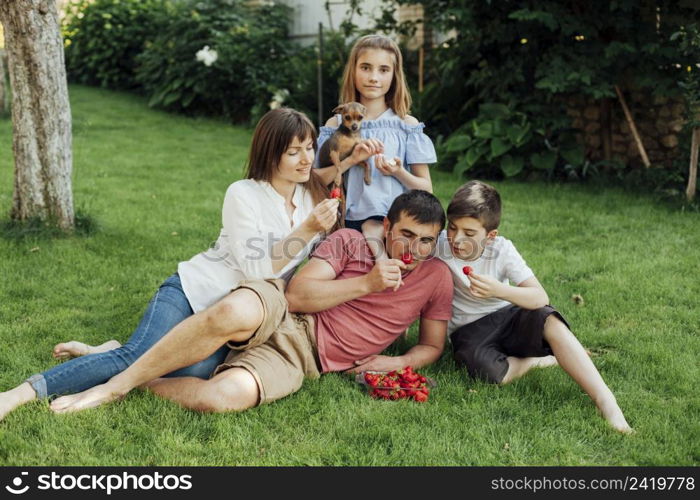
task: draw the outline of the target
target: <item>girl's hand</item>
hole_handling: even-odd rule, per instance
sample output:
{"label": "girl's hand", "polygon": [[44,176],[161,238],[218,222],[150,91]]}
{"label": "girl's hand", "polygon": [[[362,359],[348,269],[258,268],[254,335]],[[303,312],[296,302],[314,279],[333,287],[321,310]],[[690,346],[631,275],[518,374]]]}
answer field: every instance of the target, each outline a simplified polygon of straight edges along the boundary
{"label": "girl's hand", "polygon": [[326,199],[318,204],[304,222],[304,226],[310,231],[314,233],[327,232],[334,226],[338,218],[339,199]]}
{"label": "girl's hand", "polygon": [[383,155],[378,155],[375,159],[375,166],[383,175],[388,176],[392,176],[399,172],[402,167],[402,163],[399,157],[394,157],[392,161]]}
{"label": "girl's hand", "polygon": [[505,284],[489,276],[483,275],[478,275],[473,272],[469,274],[468,279],[470,280],[471,286],[469,289],[473,296],[477,298],[499,298],[503,295]]}
{"label": "girl's hand", "polygon": [[372,155],[383,153],[384,147],[382,142],[376,139],[364,139],[356,144],[350,157],[352,164],[355,165],[370,158]]}

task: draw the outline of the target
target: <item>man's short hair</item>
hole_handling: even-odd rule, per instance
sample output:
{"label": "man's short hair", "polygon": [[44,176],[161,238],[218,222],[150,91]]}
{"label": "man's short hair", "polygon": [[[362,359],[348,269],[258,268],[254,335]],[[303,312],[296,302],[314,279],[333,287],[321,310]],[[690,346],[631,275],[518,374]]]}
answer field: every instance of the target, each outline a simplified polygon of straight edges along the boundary
{"label": "man's short hair", "polygon": [[398,196],[392,204],[388,212],[387,217],[392,227],[401,217],[402,213],[411,217],[421,224],[438,224],[441,231],[444,227],[446,219],[444,210],[438,198],[426,191],[422,190],[410,190]]}
{"label": "man's short hair", "polygon": [[462,217],[471,217],[479,220],[487,232],[497,229],[500,223],[501,211],[501,200],[498,191],[493,187],[480,181],[470,181],[461,186],[455,193],[447,209],[447,217],[450,220]]}

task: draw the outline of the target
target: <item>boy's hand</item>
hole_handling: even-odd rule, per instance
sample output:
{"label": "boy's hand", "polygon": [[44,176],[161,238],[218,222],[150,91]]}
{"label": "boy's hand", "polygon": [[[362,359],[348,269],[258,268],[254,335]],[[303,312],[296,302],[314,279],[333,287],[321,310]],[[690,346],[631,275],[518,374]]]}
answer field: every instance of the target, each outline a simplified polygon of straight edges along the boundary
{"label": "boy's hand", "polygon": [[468,277],[471,284],[470,291],[476,298],[501,298],[505,290],[505,284],[489,276],[483,275],[479,275],[473,272],[471,272]]}
{"label": "boy's hand", "polygon": [[370,289],[370,293],[382,292],[388,288],[398,289],[403,283],[401,277],[401,272],[406,266],[404,263],[396,259],[382,260],[376,261],[375,265],[369,273],[365,275]]}

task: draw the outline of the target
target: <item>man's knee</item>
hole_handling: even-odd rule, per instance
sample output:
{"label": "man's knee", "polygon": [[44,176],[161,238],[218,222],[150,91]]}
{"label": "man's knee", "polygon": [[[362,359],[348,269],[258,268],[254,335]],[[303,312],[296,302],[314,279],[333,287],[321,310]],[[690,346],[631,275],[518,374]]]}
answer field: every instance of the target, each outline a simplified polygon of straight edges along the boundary
{"label": "man's knee", "polygon": [[239,289],[225,297],[206,311],[208,326],[207,330],[213,331],[229,338],[226,339],[239,340],[231,337],[240,332],[254,332],[263,321],[263,306],[257,294],[251,290],[245,289]]}
{"label": "man's knee", "polygon": [[242,368],[231,368],[220,373],[215,376],[206,383],[206,388],[204,392],[204,399],[202,407],[204,411],[215,412],[241,411],[256,406],[259,400],[259,390],[256,380],[250,372]]}

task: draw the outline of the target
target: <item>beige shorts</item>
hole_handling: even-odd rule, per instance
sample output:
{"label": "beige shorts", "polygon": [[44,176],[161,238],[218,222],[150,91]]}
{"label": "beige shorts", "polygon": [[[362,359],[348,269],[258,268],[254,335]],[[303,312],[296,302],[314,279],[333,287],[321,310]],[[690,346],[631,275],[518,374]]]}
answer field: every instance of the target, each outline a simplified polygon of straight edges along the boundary
{"label": "beige shorts", "polygon": [[288,304],[284,295],[285,280],[247,280],[239,283],[236,289],[245,288],[254,291],[260,298],[264,311],[263,321],[258,329],[246,343],[238,344],[229,342],[228,346],[232,349],[224,362],[215,369],[213,376],[231,367],[240,367],[249,371],[256,380],[260,393],[259,404],[268,403],[293,393],[301,387],[305,377],[314,379],[320,376],[321,369],[317,353],[314,319],[312,315],[293,313],[288,313]]}

